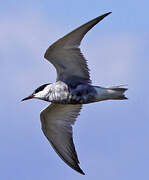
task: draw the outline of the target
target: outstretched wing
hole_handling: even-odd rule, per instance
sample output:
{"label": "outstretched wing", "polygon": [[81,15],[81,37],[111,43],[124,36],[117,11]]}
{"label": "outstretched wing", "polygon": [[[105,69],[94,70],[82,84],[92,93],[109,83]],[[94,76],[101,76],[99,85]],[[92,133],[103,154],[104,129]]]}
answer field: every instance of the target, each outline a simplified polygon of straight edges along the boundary
{"label": "outstretched wing", "polygon": [[40,115],[42,127],[42,129],[45,135],[53,147],[56,152],[61,158],[65,163],[66,163],[72,168],[82,174],[84,174],[84,173],[79,166],[79,162],[72,138],[72,126],[74,123],[81,109],[82,105],[71,105],[53,104],[53,103],[47,107],[42,111]]}
{"label": "outstretched wing", "polygon": [[57,71],[57,81],[60,80],[65,82],[69,82],[72,80],[77,80],[90,83],[90,78],[89,71],[86,60],[85,59],[80,50],[79,46],[84,36],[88,31],[105,17],[111,13],[111,12],[104,14],[90,21],[85,24],[74,30],[57,41],[48,48],[44,56],[44,57],[54,65]]}

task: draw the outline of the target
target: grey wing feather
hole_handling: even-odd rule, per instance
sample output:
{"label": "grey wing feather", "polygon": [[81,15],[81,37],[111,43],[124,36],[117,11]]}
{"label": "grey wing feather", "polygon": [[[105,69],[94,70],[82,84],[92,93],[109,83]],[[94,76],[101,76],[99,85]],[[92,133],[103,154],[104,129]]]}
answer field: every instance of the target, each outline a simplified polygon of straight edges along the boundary
{"label": "grey wing feather", "polygon": [[81,109],[82,105],[69,105],[55,104],[53,103],[50,105],[41,112],[40,117],[41,119],[42,129],[45,135],[53,147],[56,152],[61,158],[66,163],[72,168],[82,174],[84,174],[84,173],[79,166],[79,162],[72,138],[72,126],[74,123]]}
{"label": "grey wing feather", "polygon": [[104,14],[92,20],[76,29],[57,41],[48,48],[44,56],[44,57],[54,65],[57,71],[57,81],[60,80],[65,82],[70,81],[70,79],[80,80],[86,82],[91,83],[90,78],[89,71],[86,60],[85,59],[80,50],[79,46],[84,36],[88,31],[105,17],[111,13],[111,12]]}

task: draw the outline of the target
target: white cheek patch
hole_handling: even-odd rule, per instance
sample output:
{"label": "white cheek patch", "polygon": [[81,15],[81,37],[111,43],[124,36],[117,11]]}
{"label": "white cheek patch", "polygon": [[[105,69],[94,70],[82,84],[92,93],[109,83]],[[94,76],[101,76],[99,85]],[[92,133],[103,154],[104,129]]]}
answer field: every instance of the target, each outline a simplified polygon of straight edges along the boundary
{"label": "white cheek patch", "polygon": [[49,85],[47,86],[41,91],[35,94],[35,98],[37,98],[44,99],[49,93],[51,91],[51,87],[50,86],[52,85]]}
{"label": "white cheek patch", "polygon": [[40,91],[42,92],[39,92],[35,94],[35,98],[43,98],[45,95],[44,91]]}

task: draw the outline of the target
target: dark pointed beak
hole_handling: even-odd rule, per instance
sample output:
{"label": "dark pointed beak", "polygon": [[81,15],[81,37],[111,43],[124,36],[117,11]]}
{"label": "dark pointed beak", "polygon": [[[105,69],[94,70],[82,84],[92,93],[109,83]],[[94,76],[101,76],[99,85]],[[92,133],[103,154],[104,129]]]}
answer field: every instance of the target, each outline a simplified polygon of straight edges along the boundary
{"label": "dark pointed beak", "polygon": [[28,100],[34,98],[34,95],[32,94],[28,96],[21,100],[22,101]]}

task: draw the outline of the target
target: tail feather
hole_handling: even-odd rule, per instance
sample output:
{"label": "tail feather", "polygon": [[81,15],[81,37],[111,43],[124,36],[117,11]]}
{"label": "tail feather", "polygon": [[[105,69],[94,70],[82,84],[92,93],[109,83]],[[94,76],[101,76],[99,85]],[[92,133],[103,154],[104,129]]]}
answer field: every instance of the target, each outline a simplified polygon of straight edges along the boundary
{"label": "tail feather", "polygon": [[123,85],[119,86],[115,86],[109,87],[107,89],[114,91],[114,94],[112,95],[114,95],[112,99],[123,100],[129,99],[125,96],[124,92],[125,93],[126,90],[127,92],[128,88],[124,88],[120,87]]}

